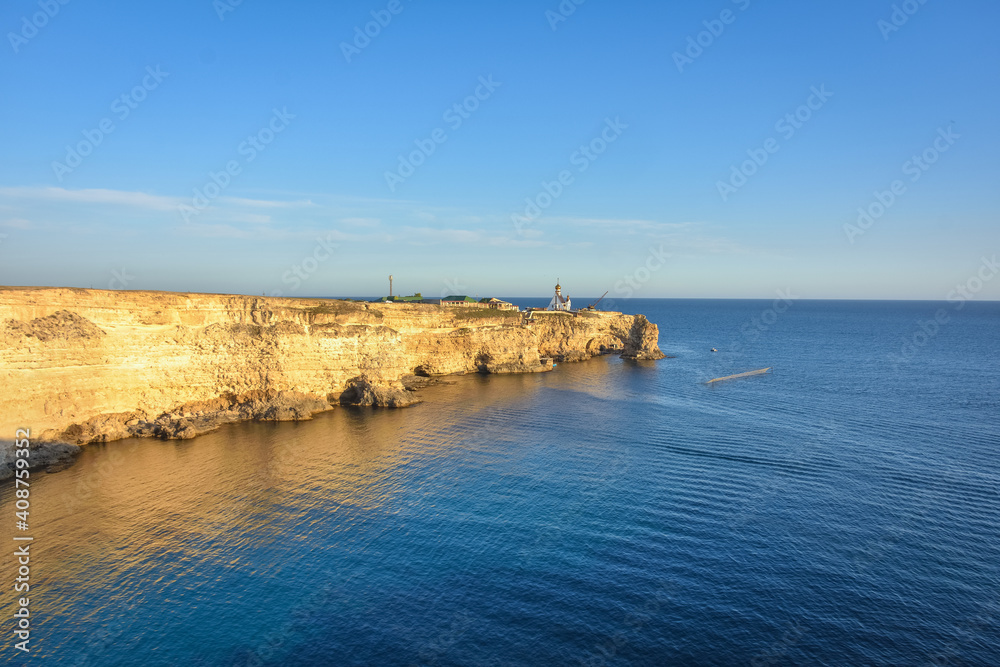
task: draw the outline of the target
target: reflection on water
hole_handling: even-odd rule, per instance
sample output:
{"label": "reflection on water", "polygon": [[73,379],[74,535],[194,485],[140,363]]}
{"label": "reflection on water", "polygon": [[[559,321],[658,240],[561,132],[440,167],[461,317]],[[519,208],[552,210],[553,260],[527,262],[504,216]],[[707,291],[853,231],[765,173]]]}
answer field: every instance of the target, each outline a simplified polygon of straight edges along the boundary
{"label": "reflection on water", "polygon": [[[549,379],[540,376],[480,377],[452,377],[421,392],[426,401],[406,410],[338,409],[307,422],[235,424],[190,441],[129,440],[87,446],[73,467],[53,475],[33,474],[32,509],[35,563],[45,563],[32,571],[37,619],[34,660],[79,652],[85,665],[87,653],[100,649],[95,665],[121,658],[122,641],[138,650],[158,645],[157,630],[171,620],[179,624],[198,616],[192,600],[217,605],[219,597],[255,604],[246,579],[274,574],[304,556],[303,548],[361,555],[374,539],[365,526],[377,524],[380,513],[399,513],[424,498],[419,487],[403,489],[401,471],[417,461],[426,476],[418,484],[440,484],[451,472],[447,459],[477,456],[465,436],[471,430],[487,429],[493,443],[512,442],[517,416]],[[151,617],[133,619],[127,610],[148,608],[164,606]],[[239,617],[226,621],[238,629]]]}
{"label": "reflection on water", "polygon": [[[909,331],[912,313],[904,308],[873,344],[859,345],[854,333],[871,327],[865,307],[825,306],[822,332],[803,303],[740,360],[711,354],[703,332],[738,325],[746,316],[713,303],[670,304],[674,324],[664,346],[688,351],[675,360],[637,364],[606,357],[536,375],[450,378],[421,392],[426,402],[403,410],[338,409],[307,422],[235,424],[190,441],[133,440],[86,447],[77,464],[59,473],[31,477],[33,654],[11,664],[134,665],[365,665],[748,664],[922,664],[944,647],[969,664],[1000,664],[997,591],[1000,578],[1000,494],[996,493],[1000,360],[994,318],[968,329],[959,322],[939,335],[938,374],[891,375],[877,360],[896,346],[891,327]],[[775,359],[780,373],[710,390],[700,383],[725,364],[755,363]],[[5,485],[0,515],[13,515],[10,483]],[[3,597],[3,619],[13,614],[10,596]],[[976,360],[961,356],[968,349],[987,350]],[[906,384],[907,392],[883,391],[892,384]],[[833,361],[860,355],[858,365]]]}

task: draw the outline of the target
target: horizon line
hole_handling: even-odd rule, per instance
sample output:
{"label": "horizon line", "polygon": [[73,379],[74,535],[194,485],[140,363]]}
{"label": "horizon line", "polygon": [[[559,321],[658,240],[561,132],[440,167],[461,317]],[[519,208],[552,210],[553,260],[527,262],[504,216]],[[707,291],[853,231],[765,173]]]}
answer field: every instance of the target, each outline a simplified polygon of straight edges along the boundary
{"label": "horizon line", "polygon": [[[0,285],[0,291],[9,290],[53,290],[62,289],[121,293],[126,292],[172,294],[186,294],[212,296],[242,296],[259,298],[306,299],[329,300],[378,300],[388,295],[271,295],[242,292],[193,291],[158,289],[114,289],[60,285]],[[947,298],[890,297],[803,297],[791,299],[796,302],[815,301],[849,301],[951,303]],[[622,297],[605,297],[611,300],[637,301],[646,300],[691,300],[746,301],[773,301],[775,296],[759,297],[696,296],[668,296]],[[551,297],[545,293],[538,295],[526,295],[506,296],[507,299],[543,299]],[[1000,299],[964,299],[965,302],[1000,303]],[[582,300],[588,300],[592,297],[583,297]],[[424,297],[430,299],[444,297]]]}

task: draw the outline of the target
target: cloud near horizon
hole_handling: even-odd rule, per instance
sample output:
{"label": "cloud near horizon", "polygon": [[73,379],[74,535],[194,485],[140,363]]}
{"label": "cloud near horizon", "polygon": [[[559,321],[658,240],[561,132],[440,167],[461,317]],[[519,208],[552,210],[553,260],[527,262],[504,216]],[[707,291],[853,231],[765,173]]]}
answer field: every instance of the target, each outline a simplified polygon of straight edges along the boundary
{"label": "cloud near horizon", "polygon": [[365,243],[405,243],[416,246],[481,244],[501,248],[549,248],[588,247],[594,243],[581,239],[570,243],[565,239],[583,227],[598,234],[640,236],[670,244],[676,251],[715,253],[726,252],[745,253],[749,250],[723,237],[704,237],[696,234],[702,223],[647,220],[543,216],[518,234],[510,224],[506,212],[487,212],[428,206],[416,202],[297,193],[293,199],[270,199],[223,196],[184,218],[180,207],[192,205],[188,198],[110,189],[73,189],[49,186],[0,186],[0,206],[15,213],[3,225],[28,229],[32,214],[45,207],[45,227],[50,230],[71,229],[82,220],[99,216],[104,224],[114,225],[114,219],[132,220],[110,210],[123,208],[161,215],[143,221],[187,235],[205,237],[273,240],[311,237],[323,230],[330,232],[338,241]]}

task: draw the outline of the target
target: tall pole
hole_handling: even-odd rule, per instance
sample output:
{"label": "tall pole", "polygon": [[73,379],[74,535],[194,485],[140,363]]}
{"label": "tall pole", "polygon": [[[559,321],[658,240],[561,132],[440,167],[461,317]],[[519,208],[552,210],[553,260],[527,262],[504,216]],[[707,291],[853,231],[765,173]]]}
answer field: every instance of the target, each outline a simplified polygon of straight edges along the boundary
{"label": "tall pole", "polygon": [[391,274],[389,277],[389,293],[390,299],[393,295],[393,277]]}

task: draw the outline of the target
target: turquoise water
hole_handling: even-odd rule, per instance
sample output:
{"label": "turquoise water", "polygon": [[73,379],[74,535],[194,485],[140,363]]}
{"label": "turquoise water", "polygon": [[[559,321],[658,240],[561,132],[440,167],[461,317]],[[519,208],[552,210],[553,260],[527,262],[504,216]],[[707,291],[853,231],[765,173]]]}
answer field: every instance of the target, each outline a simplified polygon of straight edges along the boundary
{"label": "turquoise water", "polygon": [[[636,300],[614,304],[660,324],[662,349],[677,358],[636,364],[606,357],[532,376],[458,377],[423,392],[424,403],[398,412],[340,409],[301,424],[236,424],[189,442],[125,441],[86,447],[76,466],[32,479],[32,656],[26,661],[5,644],[4,657],[14,664],[127,665],[998,665],[1000,657],[1000,305],[879,302],[796,302],[779,314],[771,302]],[[775,373],[708,387],[706,379],[766,366]],[[931,335],[917,335],[939,308],[951,317]],[[11,486],[5,483],[0,515],[13,516]],[[3,596],[4,629],[13,613],[10,594]]]}

